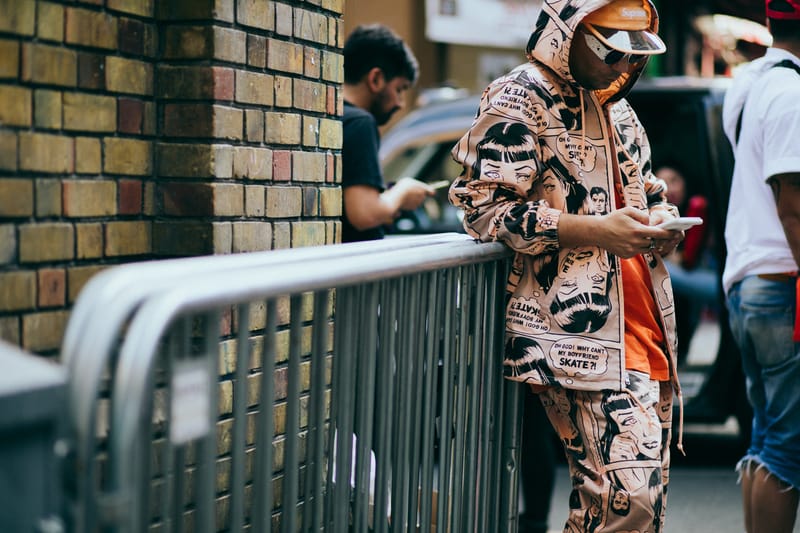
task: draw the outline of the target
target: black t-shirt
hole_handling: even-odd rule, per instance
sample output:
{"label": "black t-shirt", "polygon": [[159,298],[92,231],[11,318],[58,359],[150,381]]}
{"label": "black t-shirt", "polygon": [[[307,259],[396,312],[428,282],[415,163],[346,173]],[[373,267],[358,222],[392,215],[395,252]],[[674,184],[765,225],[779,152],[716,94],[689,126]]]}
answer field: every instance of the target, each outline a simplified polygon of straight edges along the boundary
{"label": "black t-shirt", "polygon": [[[345,101],[343,113],[342,179],[342,190],[353,185],[366,185],[374,187],[381,193],[385,190],[378,154],[380,141],[378,128],[375,119],[371,113]],[[359,231],[350,224],[343,211],[342,220],[342,242],[352,242],[381,239],[384,237],[384,230],[382,226],[363,231]]]}

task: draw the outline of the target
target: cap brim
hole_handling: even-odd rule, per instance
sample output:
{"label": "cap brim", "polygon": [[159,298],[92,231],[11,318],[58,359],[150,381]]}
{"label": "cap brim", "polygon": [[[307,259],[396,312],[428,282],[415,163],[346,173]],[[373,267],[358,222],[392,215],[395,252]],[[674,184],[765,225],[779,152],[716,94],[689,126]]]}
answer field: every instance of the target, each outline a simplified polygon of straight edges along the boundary
{"label": "cap brim", "polygon": [[622,52],[627,53],[646,55],[652,55],[664,53],[666,50],[666,45],[656,34],[645,30],[635,31],[621,30],[602,27],[602,33],[598,26],[586,23],[585,25],[589,31],[609,47]]}

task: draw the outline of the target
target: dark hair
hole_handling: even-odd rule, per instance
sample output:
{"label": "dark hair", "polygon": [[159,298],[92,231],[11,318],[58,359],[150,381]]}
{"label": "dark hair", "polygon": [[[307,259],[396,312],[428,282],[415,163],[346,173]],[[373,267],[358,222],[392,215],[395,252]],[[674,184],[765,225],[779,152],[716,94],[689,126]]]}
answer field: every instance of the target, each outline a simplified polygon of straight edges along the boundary
{"label": "dark hair", "polygon": [[404,41],[388,27],[379,24],[357,26],[346,40],[343,51],[344,61],[344,73],[345,83],[356,84],[373,68],[377,67],[381,69],[387,81],[403,76],[412,83],[416,82],[418,75],[418,63],[413,53]]}
{"label": "dark hair", "polygon": [[800,33],[800,20],[780,19],[769,18],[769,30],[775,40],[797,40]]}

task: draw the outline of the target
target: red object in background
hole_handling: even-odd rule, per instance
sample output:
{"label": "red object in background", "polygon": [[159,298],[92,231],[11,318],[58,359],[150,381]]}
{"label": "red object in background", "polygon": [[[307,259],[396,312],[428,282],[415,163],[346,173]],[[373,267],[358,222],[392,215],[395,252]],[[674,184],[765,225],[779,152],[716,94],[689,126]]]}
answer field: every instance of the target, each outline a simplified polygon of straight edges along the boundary
{"label": "red object in background", "polygon": [[698,261],[705,243],[707,234],[708,222],[707,218],[708,204],[707,200],[702,196],[697,195],[690,198],[684,216],[700,217],[705,221],[701,224],[690,228],[686,230],[683,244],[682,263],[685,268],[690,269],[694,268]]}

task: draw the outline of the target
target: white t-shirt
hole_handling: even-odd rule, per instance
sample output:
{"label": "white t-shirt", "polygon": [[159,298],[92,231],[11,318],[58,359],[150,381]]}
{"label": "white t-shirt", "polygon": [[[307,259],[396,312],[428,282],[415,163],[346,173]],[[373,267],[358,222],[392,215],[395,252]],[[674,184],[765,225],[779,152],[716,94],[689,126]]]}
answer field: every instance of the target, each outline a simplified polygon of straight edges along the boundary
{"label": "white t-shirt", "polygon": [[[789,172],[800,172],[800,75],[792,69],[771,66],[787,58],[800,66],[800,59],[785,50],[770,48],[765,55],[744,68],[738,75],[726,95],[723,110],[723,122],[726,135],[734,147],[735,163],[725,231],[727,255],[722,281],[726,294],[734,283],[749,275],[788,272],[798,270],[778,215],[772,190],[767,181],[771,176]],[[735,140],[736,125],[743,106],[742,126],[738,146]]]}

